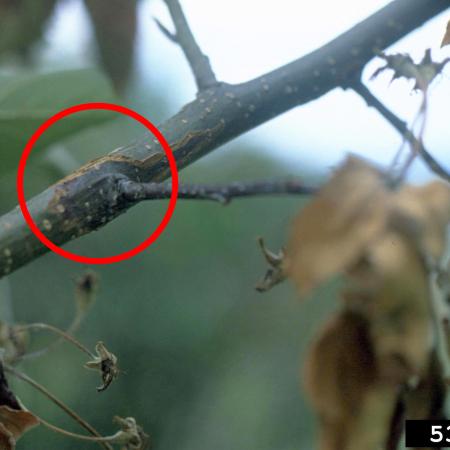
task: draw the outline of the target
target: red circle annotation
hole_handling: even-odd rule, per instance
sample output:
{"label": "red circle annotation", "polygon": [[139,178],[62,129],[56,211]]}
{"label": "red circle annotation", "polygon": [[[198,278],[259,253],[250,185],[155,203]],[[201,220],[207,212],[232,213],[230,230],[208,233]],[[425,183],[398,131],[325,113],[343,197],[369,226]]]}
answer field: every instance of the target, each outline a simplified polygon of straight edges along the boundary
{"label": "red circle annotation", "polygon": [[[40,241],[52,251],[63,257],[79,263],[88,264],[111,264],[130,259],[146,249],[158,239],[170,221],[176,206],[179,186],[177,165],[173,153],[168,143],[160,131],[146,118],[133,110],[123,106],[110,103],[95,102],[75,105],[61,111],[46,120],[34,133],[25,146],[19,162],[16,180],[16,187],[20,209],[30,229]],[[104,110],[113,111],[132,118],[145,126],[158,141],[163,149],[167,158],[171,174],[172,190],[169,202],[165,213],[159,224],[149,237],[132,249],[116,255],[104,257],[92,257],[79,255],[64,249],[54,243],[43,234],[33,219],[27,206],[24,191],[24,180],[27,161],[32,150],[38,140],[52,125],[70,115],[87,110]]]}

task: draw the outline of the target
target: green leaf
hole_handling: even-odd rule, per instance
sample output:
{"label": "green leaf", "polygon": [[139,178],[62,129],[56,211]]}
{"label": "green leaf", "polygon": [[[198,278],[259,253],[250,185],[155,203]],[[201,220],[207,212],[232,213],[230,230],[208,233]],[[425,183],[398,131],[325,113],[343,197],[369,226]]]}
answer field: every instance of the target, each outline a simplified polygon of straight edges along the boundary
{"label": "green leaf", "polygon": [[[61,110],[79,103],[90,102],[114,102],[115,98],[112,87],[107,79],[98,71],[91,69],[83,69],[41,74],[15,76],[0,76],[0,175],[16,168],[25,145],[37,128],[50,117]],[[43,154],[42,149],[67,137],[83,129],[117,118],[117,114],[109,111],[84,111],[64,118],[56,123],[41,136],[29,157],[35,157]]]}

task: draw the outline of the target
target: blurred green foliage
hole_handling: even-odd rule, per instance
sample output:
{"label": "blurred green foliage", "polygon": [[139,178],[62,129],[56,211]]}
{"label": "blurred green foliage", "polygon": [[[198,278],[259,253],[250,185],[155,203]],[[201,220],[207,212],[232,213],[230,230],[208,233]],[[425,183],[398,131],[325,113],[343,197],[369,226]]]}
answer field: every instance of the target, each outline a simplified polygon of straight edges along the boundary
{"label": "blurred green foliage", "polygon": [[[0,140],[1,156],[0,175],[9,172],[17,166],[21,154],[25,145],[37,128],[47,119],[61,110],[80,103],[97,101],[114,102],[116,98],[108,79],[95,69],[82,69],[36,74],[13,74],[0,76]],[[81,130],[115,118],[117,114],[107,111],[87,111],[69,116],[55,124],[43,134],[33,149],[31,156],[42,155],[39,151]]]}

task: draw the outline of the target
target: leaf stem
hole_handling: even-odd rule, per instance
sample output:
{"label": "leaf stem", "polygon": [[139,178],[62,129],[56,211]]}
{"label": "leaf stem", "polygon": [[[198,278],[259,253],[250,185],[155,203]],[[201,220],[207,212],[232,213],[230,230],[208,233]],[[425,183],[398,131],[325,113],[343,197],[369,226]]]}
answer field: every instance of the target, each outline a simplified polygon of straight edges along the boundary
{"label": "leaf stem", "polygon": [[58,335],[63,339],[69,342],[85,353],[91,358],[95,358],[95,356],[89,349],[76,339],[72,336],[66,332],[54,326],[48,324],[42,323],[35,323],[31,324],[28,324],[17,327],[18,332],[27,330],[40,331],[44,330],[52,332]]}

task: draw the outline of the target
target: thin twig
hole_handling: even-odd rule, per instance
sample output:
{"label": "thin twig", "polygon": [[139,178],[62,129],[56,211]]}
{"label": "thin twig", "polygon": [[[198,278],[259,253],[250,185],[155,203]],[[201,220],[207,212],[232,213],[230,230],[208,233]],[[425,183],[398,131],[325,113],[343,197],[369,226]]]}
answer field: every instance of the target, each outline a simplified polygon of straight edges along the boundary
{"label": "thin twig", "polygon": [[[46,330],[57,334],[60,338],[65,340],[69,342],[78,348],[83,352],[87,354],[91,358],[95,358],[95,355],[86,347],[80,342],[68,333],[58,328],[48,324],[42,323],[33,323],[22,325],[17,327],[17,332],[28,330],[32,330],[39,331]],[[39,350],[39,356],[43,353]],[[46,352],[48,347],[43,351]],[[23,356],[26,357],[26,355]]]}
{"label": "thin twig", "polygon": [[164,34],[165,37],[175,44],[177,44],[178,46],[177,35],[168,30],[166,26],[161,23],[156,17],[153,18],[160,31]]}
{"label": "thin twig", "polygon": [[180,4],[178,0],[165,0],[176,29],[176,34],[172,33],[158,21],[156,22],[162,32],[172,41],[177,43],[181,48],[186,57],[194,76],[198,90],[201,91],[217,84],[217,79],[211,67],[208,57],[203,54],[192,33]]}
{"label": "thin twig", "polygon": [[423,84],[421,80],[418,79],[417,82],[422,93],[422,101],[418,111],[414,120],[411,127],[411,134],[413,134],[417,123],[421,120],[420,126],[417,135],[414,140],[410,142],[411,150],[410,154],[403,167],[399,175],[399,180],[403,180],[406,176],[407,172],[417,156],[419,156],[422,148],[423,148],[423,139],[427,121],[428,103],[428,92],[427,85]]}
{"label": "thin twig", "polygon": [[431,171],[442,178],[450,182],[450,174],[425,148],[422,142],[419,141],[408,128],[406,123],[403,121],[391,111],[376,97],[372,93],[362,82],[358,80],[351,85],[351,88],[361,96],[366,102],[370,106],[375,108],[413,147],[416,148],[420,155]]}
{"label": "thin twig", "polygon": [[115,433],[113,435],[101,437],[93,437],[71,432],[54,425],[38,417],[40,423],[52,431],[66,436],[75,439],[100,443],[101,442],[119,445],[123,449],[138,449],[143,450],[148,448],[149,440],[149,436],[145,433],[141,427],[137,425],[135,419],[131,417],[123,418],[115,416],[114,421],[119,425],[120,429]]}
{"label": "thin twig", "polygon": [[47,428],[52,431],[74,439],[82,440],[101,443],[109,442],[113,439],[110,436],[100,437],[81,435],[77,433],[74,433],[59,427],[50,423],[42,418],[38,417],[39,422]]}
{"label": "thin twig", "polygon": [[[45,347],[35,351],[21,355],[19,360],[32,359],[38,358],[47,353],[51,350],[68,336],[70,341],[80,326],[88,308],[93,301],[98,283],[98,276],[93,271],[86,271],[83,275],[76,280],[75,296],[76,306],[76,313],[72,321],[72,322],[66,330],[61,330],[46,324],[39,324],[39,327],[35,327],[35,329],[47,329],[54,332],[60,336],[58,338]],[[87,348],[83,348],[82,351],[86,353]],[[93,353],[88,353],[91,358],[93,357]],[[27,328],[29,325],[25,325]]]}
{"label": "thin twig", "polygon": [[[33,379],[27,375],[8,365],[5,365],[4,368],[7,372],[24,381],[32,386],[46,396],[50,400],[54,403],[68,415],[72,418],[81,426],[88,431],[95,437],[102,438],[101,434],[87,422],[83,419],[54,395],[50,392],[43,386]],[[99,445],[103,446],[106,450],[114,450],[111,445],[105,442],[99,442]]]}
{"label": "thin twig", "polygon": [[[272,195],[307,195],[315,193],[316,189],[305,185],[299,181],[293,180],[274,180],[272,181],[242,182],[235,182],[227,184],[219,185],[194,184],[190,185],[180,185],[178,192],[178,198],[183,199],[204,200],[217,201],[223,204],[228,204],[233,198]],[[172,190],[171,184],[167,183],[140,183],[129,180],[121,182],[120,190],[122,194],[127,201],[137,202],[142,200],[165,199],[170,198]]]}

